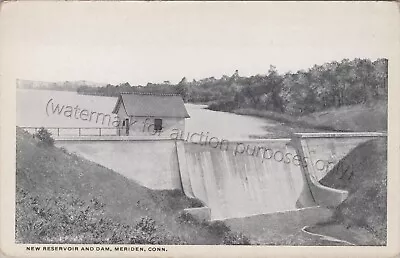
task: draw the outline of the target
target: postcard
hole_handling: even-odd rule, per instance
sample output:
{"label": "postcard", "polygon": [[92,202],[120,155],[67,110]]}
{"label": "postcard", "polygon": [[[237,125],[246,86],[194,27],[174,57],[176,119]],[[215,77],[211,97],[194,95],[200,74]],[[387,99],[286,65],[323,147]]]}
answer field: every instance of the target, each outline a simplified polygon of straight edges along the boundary
{"label": "postcard", "polygon": [[399,93],[400,38],[398,5],[393,2],[241,2],[19,1],[1,3],[0,15],[1,145],[0,252],[6,257],[347,257],[395,257],[399,255],[399,105],[396,97]]}

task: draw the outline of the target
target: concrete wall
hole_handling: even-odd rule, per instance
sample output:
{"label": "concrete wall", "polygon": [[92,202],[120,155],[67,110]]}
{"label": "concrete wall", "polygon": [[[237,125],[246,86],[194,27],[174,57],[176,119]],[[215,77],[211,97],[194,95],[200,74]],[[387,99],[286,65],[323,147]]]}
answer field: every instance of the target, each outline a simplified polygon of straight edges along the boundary
{"label": "concrete wall", "polygon": [[[370,134],[347,134],[336,135],[322,134],[299,134],[292,139],[275,139],[240,142],[227,142],[200,144],[159,137],[116,136],[100,137],[58,138],[56,144],[117,172],[147,187],[154,189],[182,189],[187,196],[200,199],[209,209],[196,209],[190,212],[216,220],[240,217],[291,210],[319,205],[324,206],[337,206],[347,198],[347,191],[325,187],[318,182],[336,163],[360,143],[376,137],[385,136]],[[330,167],[322,169],[322,163],[317,160],[325,161]]]}
{"label": "concrete wall", "polygon": [[[300,167],[292,163],[270,159],[263,160],[260,156],[252,155],[245,153],[239,154],[234,152],[236,143],[230,143],[230,148],[222,149],[190,143],[185,143],[185,157],[179,160],[187,164],[180,163],[182,179],[186,179],[182,184],[185,192],[203,201],[211,210],[211,219],[215,220],[246,216],[281,211],[291,210],[315,205],[309,187]],[[296,154],[295,149],[287,145],[288,141],[271,140],[267,143],[263,141],[263,146],[267,146],[277,152]],[[245,142],[252,146],[262,146],[257,142]]]}
{"label": "concrete wall", "polygon": [[320,184],[319,181],[343,158],[353,149],[360,144],[376,137],[386,137],[386,134],[382,133],[305,133],[303,134],[296,134],[291,143],[299,156],[306,157],[305,162],[301,168],[307,179],[313,198],[318,205],[328,207],[336,207],[348,197],[348,192],[340,189],[333,189]]}
{"label": "concrete wall", "polygon": [[298,140],[301,145],[297,146],[303,150],[306,163],[311,176],[315,178],[318,181],[322,179],[334,166],[352,150],[357,146],[362,143],[372,139],[375,137],[386,137],[386,134],[380,133],[304,133],[302,134],[296,134],[294,139]]}
{"label": "concrete wall", "polygon": [[64,147],[70,152],[75,152],[79,155],[87,159],[111,169],[131,179],[136,181],[142,185],[152,189],[181,189],[181,182],[179,172],[175,141],[171,140],[146,140],[124,141],[113,141],[97,140],[75,141],[71,140],[65,141],[57,141],[55,145]]}

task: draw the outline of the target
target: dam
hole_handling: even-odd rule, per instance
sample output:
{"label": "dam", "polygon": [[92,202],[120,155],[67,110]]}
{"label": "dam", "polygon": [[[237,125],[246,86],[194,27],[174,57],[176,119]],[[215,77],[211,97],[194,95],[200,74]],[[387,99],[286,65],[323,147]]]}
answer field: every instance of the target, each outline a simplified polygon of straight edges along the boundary
{"label": "dam", "polygon": [[[265,213],[290,210],[306,207],[314,206],[313,198],[305,177],[299,166],[284,162],[279,156],[277,160],[272,158],[263,160],[261,156],[252,155],[248,153],[236,154],[232,152],[190,144],[185,144],[185,152],[182,160],[186,159],[186,168],[181,170],[181,176],[184,172],[189,182],[183,185],[185,194],[202,200],[211,210],[211,219],[224,219],[234,217],[243,217]],[[295,149],[287,145],[291,140],[283,139],[259,142],[246,142],[247,146],[253,145],[252,149],[262,149],[261,145],[267,146],[275,152],[296,155]]]}
{"label": "dam", "polygon": [[127,136],[73,136],[55,137],[56,145],[87,159],[111,169],[151,189],[180,189],[189,197],[198,199],[204,204],[204,208],[193,208],[187,212],[211,220],[221,220],[269,213],[289,211],[318,206],[335,207],[345,200],[348,194],[345,190],[333,189],[322,185],[318,182],[345,156],[359,144],[377,137],[386,137],[385,133],[360,132],[362,133],[298,133],[289,138],[275,139],[263,139],[239,141],[230,141],[224,146],[204,146],[199,143],[166,138]]}

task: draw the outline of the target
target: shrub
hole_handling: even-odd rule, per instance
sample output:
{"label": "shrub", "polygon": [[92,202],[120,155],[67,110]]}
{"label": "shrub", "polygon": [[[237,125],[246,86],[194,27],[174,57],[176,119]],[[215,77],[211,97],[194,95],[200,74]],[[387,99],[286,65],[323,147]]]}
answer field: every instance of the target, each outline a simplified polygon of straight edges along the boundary
{"label": "shrub", "polygon": [[230,112],[237,108],[237,102],[228,100],[221,100],[212,103],[208,105],[207,109],[215,111],[219,111]]}
{"label": "shrub", "polygon": [[200,223],[193,215],[187,212],[181,212],[178,217],[177,219],[179,223],[182,223],[194,225],[199,225]]}
{"label": "shrub", "polygon": [[224,237],[223,240],[223,244],[226,245],[250,245],[250,240],[243,234],[239,232],[227,232]]}
{"label": "shrub", "polygon": [[239,232],[234,232],[222,221],[200,221],[195,218],[192,214],[186,212],[182,212],[178,217],[179,224],[180,223],[199,226],[218,238],[219,244],[228,245],[251,245],[250,240],[246,236]]}
{"label": "shrub", "polygon": [[69,154],[68,150],[64,147],[61,147],[59,148],[63,153],[68,154]]}
{"label": "shrub", "polygon": [[41,195],[34,196],[23,190],[18,190],[16,198],[16,241],[19,243],[50,243],[54,244],[58,243],[93,244],[180,244],[185,243],[177,237],[157,228],[155,221],[149,217],[144,217],[134,226],[112,219],[105,214],[105,204],[94,198],[89,201],[83,200],[72,195],[51,195],[47,197]]}
{"label": "shrub", "polygon": [[229,227],[222,221],[212,221],[210,222],[206,222],[207,229],[215,235],[220,235],[222,236],[228,232],[230,232],[231,231]]}
{"label": "shrub", "polygon": [[140,230],[144,232],[145,233],[149,234],[153,234],[156,230],[155,221],[151,218],[147,216],[142,218],[141,219],[136,225],[135,228],[136,230]]}
{"label": "shrub", "polygon": [[54,139],[52,138],[51,133],[47,130],[45,128],[41,127],[38,131],[38,132],[34,134],[34,137],[39,139],[41,143],[47,146],[54,146]]}

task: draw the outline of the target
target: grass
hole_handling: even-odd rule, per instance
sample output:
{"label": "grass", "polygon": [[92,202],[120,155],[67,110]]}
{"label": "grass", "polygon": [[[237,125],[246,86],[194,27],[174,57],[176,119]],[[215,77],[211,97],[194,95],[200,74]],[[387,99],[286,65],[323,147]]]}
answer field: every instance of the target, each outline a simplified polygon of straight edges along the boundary
{"label": "grass", "polygon": [[268,111],[252,109],[239,109],[233,110],[233,113],[253,116],[270,119],[282,123],[277,127],[271,127],[265,128],[270,132],[280,135],[285,135],[296,132],[339,131],[343,132],[360,131],[387,131],[387,102],[383,101],[379,101],[368,106],[362,104],[350,106],[345,106],[334,109],[330,109],[320,112],[316,112],[309,115],[301,116],[298,117],[285,114]]}
{"label": "grass", "polygon": [[180,190],[168,190],[158,191],[145,188],[113,171],[56,147],[43,144],[29,134],[17,128],[16,215],[16,241],[20,243],[147,243],[178,244],[226,244],[237,235],[228,228],[209,222],[201,224],[191,223],[182,219],[181,213],[184,208],[197,207],[202,205],[200,201],[186,197]]}
{"label": "grass", "polygon": [[321,112],[314,113],[308,116],[302,117],[308,123],[320,125],[326,125],[333,128],[334,130],[345,131],[387,131],[387,101],[379,101],[369,105],[361,104],[349,106],[344,106],[337,109],[331,109]]}
{"label": "grass", "polygon": [[320,238],[312,236],[301,231],[301,229],[305,226],[322,222],[328,221],[332,215],[332,211],[326,208],[316,207],[277,213],[263,214],[245,218],[237,218],[225,220],[225,223],[230,226],[233,230],[242,232],[247,236],[248,236],[252,244],[259,245],[305,245],[309,246],[316,245],[335,245],[335,243],[322,240]]}
{"label": "grass", "polygon": [[335,209],[334,215],[330,221],[315,226],[310,228],[313,232],[326,234],[334,237],[343,238],[348,241],[361,245],[385,245],[387,232],[387,143],[386,139],[375,139],[362,144],[357,147],[352,151],[333,168],[320,182],[324,185],[334,188],[349,190],[349,196],[344,202]]}

